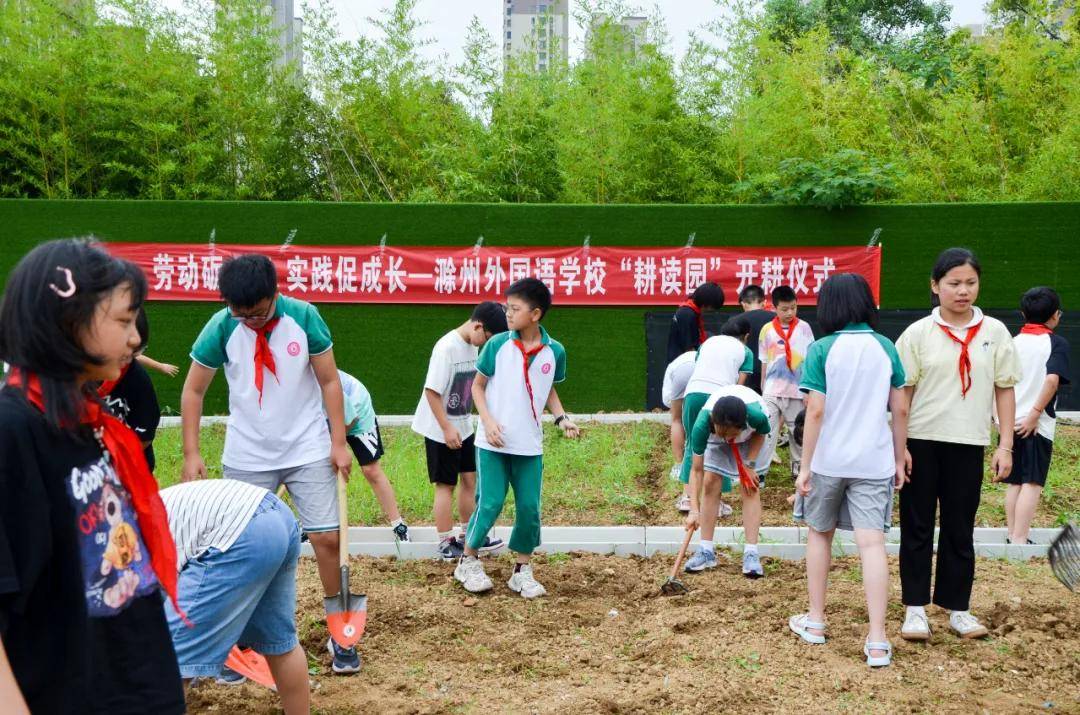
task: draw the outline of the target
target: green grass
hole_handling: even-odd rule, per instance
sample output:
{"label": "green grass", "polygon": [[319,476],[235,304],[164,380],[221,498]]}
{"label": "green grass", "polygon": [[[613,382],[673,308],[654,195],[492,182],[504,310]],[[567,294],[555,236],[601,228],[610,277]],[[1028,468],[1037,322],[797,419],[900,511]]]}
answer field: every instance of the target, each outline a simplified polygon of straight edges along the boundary
{"label": "green grass", "polygon": [[[670,504],[679,487],[667,477],[670,464],[666,426],[654,423],[613,425],[587,424],[579,441],[564,439],[551,424],[545,427],[543,518],[545,524],[638,524],[677,523]],[[430,524],[433,492],[428,480],[422,438],[406,427],[382,429],[386,454],[381,462],[395,490],[401,512],[409,524]],[[1080,427],[1059,425],[1049,480],[1036,517],[1036,526],[1051,526],[1080,519]],[[349,486],[349,519],[353,525],[384,525],[378,504],[355,463]],[[182,462],[179,428],[160,429],[155,444],[158,478],[164,487],[177,482]],[[985,480],[977,522],[979,526],[1002,526],[1005,522],[1004,501],[1005,487]],[[202,449],[211,477],[221,477],[220,459],[225,426],[213,425],[203,429]],[[500,523],[512,523],[514,501],[511,493]],[[778,477],[771,476],[766,491],[785,489]],[[766,523],[786,524],[767,517]]]}

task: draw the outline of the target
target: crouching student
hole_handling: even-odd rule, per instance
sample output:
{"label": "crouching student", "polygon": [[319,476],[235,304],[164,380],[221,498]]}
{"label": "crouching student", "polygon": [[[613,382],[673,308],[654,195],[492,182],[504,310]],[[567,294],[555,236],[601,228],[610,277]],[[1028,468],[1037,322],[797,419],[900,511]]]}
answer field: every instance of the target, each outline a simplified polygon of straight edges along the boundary
{"label": "crouching student", "polygon": [[833,538],[836,529],[853,530],[859,551],[870,626],[864,649],[868,666],[888,666],[893,653],[885,631],[889,581],[884,535],[891,523],[894,488],[899,490],[906,480],[907,401],[903,389],[906,376],[894,343],[874,331],[878,312],[868,282],[858,274],[837,274],[826,280],[819,295],[817,316],[825,337],[810,345],[799,386],[807,394],[805,422],[802,437],[804,457],[796,483],[809,529],[806,556],[810,611],[790,617],[788,627],[808,644],[825,643],[825,601]]}
{"label": "crouching student", "polygon": [[183,483],[160,491],[176,546],[179,573],[178,602],[190,625],[169,605],[166,612],[182,679],[218,676],[234,644],[250,648],[266,657],[286,714],[309,713],[309,686],[306,656],[298,641],[295,624],[297,559],[300,551],[300,528],[291,511],[274,493],[238,480],[213,479]]}
{"label": "crouching student", "polygon": [[758,552],[758,541],[762,510],[760,490],[771,462],[773,440],[766,440],[770,427],[765,407],[758,393],[742,385],[729,385],[714,392],[700,409],[691,432],[690,445],[693,454],[690,479],[690,510],[686,519],[686,528],[691,531],[701,528],[701,541],[698,549],[684,567],[687,572],[698,572],[717,565],[713,541],[717,508],[722,490],[729,490],[735,479],[741,484],[743,524],[746,542],[743,557],[743,575],[756,580],[764,575]]}

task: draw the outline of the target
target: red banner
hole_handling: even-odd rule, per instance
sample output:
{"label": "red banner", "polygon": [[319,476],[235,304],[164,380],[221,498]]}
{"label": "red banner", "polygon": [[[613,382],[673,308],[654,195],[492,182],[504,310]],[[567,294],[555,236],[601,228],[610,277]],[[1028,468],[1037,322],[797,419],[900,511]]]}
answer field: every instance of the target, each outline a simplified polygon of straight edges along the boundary
{"label": "red banner", "polygon": [[767,293],[779,285],[791,285],[802,303],[813,305],[824,279],[836,272],[854,272],[865,276],[880,303],[881,248],[843,246],[792,248],[719,247],[715,248],[563,247],[487,248],[356,246],[268,246],[224,244],[110,243],[107,250],[140,265],[149,280],[151,300],[219,301],[218,271],[224,259],[246,253],[262,253],[275,261],[281,293],[313,302],[350,303],[470,303],[500,299],[511,282],[529,276],[543,280],[551,290],[556,305],[658,305],[675,303],[705,281],[715,281],[725,288],[729,301],[747,284],[761,284]]}

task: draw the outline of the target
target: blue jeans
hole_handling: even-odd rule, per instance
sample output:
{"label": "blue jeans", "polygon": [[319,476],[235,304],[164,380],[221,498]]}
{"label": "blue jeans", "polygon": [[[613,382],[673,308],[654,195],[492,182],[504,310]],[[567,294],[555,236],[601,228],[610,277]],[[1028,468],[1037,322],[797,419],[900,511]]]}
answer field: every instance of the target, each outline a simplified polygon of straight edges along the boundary
{"label": "blue jeans", "polygon": [[267,494],[242,533],[225,552],[211,548],[188,562],[179,574],[178,601],[193,627],[186,625],[167,600],[166,614],[182,678],[209,677],[219,674],[232,647],[238,644],[265,655],[281,655],[289,652],[298,645],[295,623],[295,571],[300,550],[299,527],[290,509],[273,494]]}

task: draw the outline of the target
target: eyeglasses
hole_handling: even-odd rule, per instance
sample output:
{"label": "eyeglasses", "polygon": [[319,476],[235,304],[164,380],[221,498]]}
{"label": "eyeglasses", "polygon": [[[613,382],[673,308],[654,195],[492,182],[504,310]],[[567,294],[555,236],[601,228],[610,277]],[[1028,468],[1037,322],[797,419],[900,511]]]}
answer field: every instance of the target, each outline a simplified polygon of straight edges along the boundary
{"label": "eyeglasses", "polygon": [[272,299],[265,312],[261,314],[245,315],[238,315],[230,310],[230,318],[239,322],[257,322],[269,320],[274,311],[276,303],[276,297]]}

